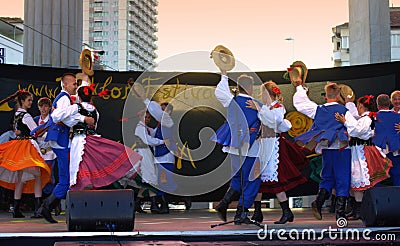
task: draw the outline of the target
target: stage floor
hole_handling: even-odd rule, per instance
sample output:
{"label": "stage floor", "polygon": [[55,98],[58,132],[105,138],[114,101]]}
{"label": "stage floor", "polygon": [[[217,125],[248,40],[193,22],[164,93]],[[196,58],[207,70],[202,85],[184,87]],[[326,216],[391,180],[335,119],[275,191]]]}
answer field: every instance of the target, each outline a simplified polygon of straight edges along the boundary
{"label": "stage floor", "polygon": [[[194,245],[206,245],[218,243],[222,245],[237,245],[250,244],[254,245],[277,244],[311,244],[315,243],[344,244],[354,243],[369,244],[374,244],[386,242],[391,244],[400,242],[400,227],[364,227],[362,221],[349,221],[346,227],[338,227],[334,214],[330,214],[327,210],[323,210],[323,220],[315,220],[309,208],[293,209],[295,216],[295,222],[275,226],[274,221],[281,217],[281,209],[263,209],[264,218],[263,225],[268,234],[265,239],[261,237],[265,234],[260,234],[260,228],[255,225],[236,225],[232,223],[211,228],[211,225],[222,223],[213,210],[201,210],[195,209],[187,211],[183,210],[171,210],[169,214],[135,214],[134,230],[130,232],[104,232],[68,232],[64,214],[53,217],[60,222],[56,224],[49,224],[43,219],[30,219],[31,213],[24,213],[27,218],[19,219],[13,219],[10,213],[0,211],[0,245],[11,245],[7,244],[23,238],[36,239],[32,242],[41,242],[45,239],[52,239],[52,245],[73,245],[78,242],[82,245],[106,245],[99,242],[110,243],[107,239],[105,242],[103,238],[117,238],[122,245]],[[299,238],[292,239],[291,235],[296,238],[296,231],[301,233],[305,230],[311,230],[316,232],[317,238],[303,241]],[[359,240],[343,237],[341,240],[338,231],[351,229],[360,233]],[[336,231],[337,238],[333,238],[326,233],[330,230]],[[376,234],[385,236],[387,240],[377,241]],[[229,210],[228,219],[232,219],[234,215],[234,210]],[[368,238],[363,238],[362,233],[369,229]],[[279,237],[279,230],[283,231],[282,237]]]}

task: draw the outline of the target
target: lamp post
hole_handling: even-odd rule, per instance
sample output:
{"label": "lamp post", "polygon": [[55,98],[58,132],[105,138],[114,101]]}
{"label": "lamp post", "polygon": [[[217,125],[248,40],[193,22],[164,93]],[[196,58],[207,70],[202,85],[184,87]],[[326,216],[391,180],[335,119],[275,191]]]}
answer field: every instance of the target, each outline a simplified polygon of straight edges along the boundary
{"label": "lamp post", "polygon": [[292,45],[292,61],[290,62],[294,62],[295,59],[294,54],[294,38],[293,37],[289,37],[284,39],[287,41],[291,41]]}

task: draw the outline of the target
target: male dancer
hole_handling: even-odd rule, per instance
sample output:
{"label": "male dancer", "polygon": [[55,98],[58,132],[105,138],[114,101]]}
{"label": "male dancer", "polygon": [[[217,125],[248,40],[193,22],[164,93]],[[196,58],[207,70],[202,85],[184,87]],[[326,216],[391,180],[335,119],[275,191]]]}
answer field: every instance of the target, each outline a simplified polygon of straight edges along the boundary
{"label": "male dancer", "polygon": [[[246,101],[251,100],[257,101],[252,97],[254,80],[251,76],[241,75],[237,80],[239,94],[235,97],[231,93],[228,82],[228,77],[226,71],[221,69],[221,80],[217,86],[215,93],[216,97],[228,111],[227,121],[216,133],[214,141],[223,145],[223,151],[231,154],[232,167],[235,172],[231,181],[230,187],[219,204],[215,208],[220,218],[224,221],[226,221],[227,208],[232,201],[239,199],[239,202],[235,217],[235,224],[242,224],[240,223],[250,224],[251,222],[248,216],[249,212],[248,210],[252,205],[259,189],[261,180],[259,174],[256,175],[252,173],[258,154],[258,145],[255,140],[259,132],[261,123],[257,115],[257,111],[247,107]],[[240,150],[243,158],[240,164],[240,159],[239,152]],[[238,139],[238,131],[240,131],[240,139]],[[241,184],[241,175],[243,180],[243,187]],[[241,194],[243,188],[243,199]]]}
{"label": "male dancer", "polygon": [[57,157],[59,174],[58,173],[59,179],[51,195],[47,198],[38,211],[49,223],[57,223],[57,221],[52,218],[51,213],[52,208],[54,208],[60,200],[65,198],[68,190],[69,190],[69,148],[70,144],[69,133],[72,126],[79,122],[84,122],[90,125],[94,125],[94,119],[91,117],[83,116],[79,113],[78,104],[71,104],[71,95],[75,95],[77,90],[77,83],[75,75],[71,73],[67,73],[62,76],[61,85],[62,90],[53,101],[53,108],[48,125],[49,127],[45,141],[48,141]]}

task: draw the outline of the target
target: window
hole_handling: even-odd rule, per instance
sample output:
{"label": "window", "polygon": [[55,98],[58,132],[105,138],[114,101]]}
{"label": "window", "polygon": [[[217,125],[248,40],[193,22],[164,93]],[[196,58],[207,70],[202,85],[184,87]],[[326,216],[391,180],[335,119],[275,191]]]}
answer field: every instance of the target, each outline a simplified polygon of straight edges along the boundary
{"label": "window", "polygon": [[114,31],[114,35],[117,36],[118,36],[118,31]]}
{"label": "window", "polygon": [[118,26],[118,21],[114,21],[114,26]]}
{"label": "window", "polygon": [[341,41],[342,45],[341,43],[342,49],[348,49],[349,47],[349,36],[342,36]]}
{"label": "window", "polygon": [[400,34],[392,34],[391,37],[391,45],[392,47],[396,46],[400,46]]}
{"label": "window", "polygon": [[116,56],[118,56],[118,51],[114,51],[113,55],[114,54]]}
{"label": "window", "polygon": [[118,46],[118,41],[115,41],[113,42],[114,46]]}

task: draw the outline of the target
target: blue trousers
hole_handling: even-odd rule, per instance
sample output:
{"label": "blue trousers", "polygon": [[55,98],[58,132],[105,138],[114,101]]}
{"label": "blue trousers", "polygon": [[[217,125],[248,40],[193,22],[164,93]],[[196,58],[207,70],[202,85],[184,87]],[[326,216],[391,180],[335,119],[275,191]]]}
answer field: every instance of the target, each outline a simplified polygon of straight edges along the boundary
{"label": "blue trousers", "polygon": [[70,148],[60,149],[53,148],[54,153],[57,155],[58,169],[58,173],[59,179],[53,191],[53,193],[57,198],[61,199],[65,199],[68,189],[69,191],[70,183],[69,162],[69,156]]}
{"label": "blue trousers", "polygon": [[[243,189],[243,196],[245,197],[240,196],[239,201],[239,205],[243,205],[242,204],[244,200],[244,208],[249,208],[251,207],[258,192],[261,182],[260,176],[254,178],[254,174],[252,172],[253,166],[258,159],[255,157],[249,157],[243,156],[244,161],[242,167]],[[232,167],[236,172],[233,176],[230,185],[231,188],[238,192],[241,192],[241,182],[240,161],[238,155],[230,155],[231,159]]]}
{"label": "blue trousers", "polygon": [[173,163],[159,163],[158,174],[158,184],[160,189],[162,189],[157,192],[157,195],[163,195],[167,193],[170,193],[176,190],[178,184],[174,181],[173,176],[174,168],[175,164]]}
{"label": "blue trousers", "polygon": [[334,187],[336,191],[336,196],[343,196],[348,197],[350,188],[351,180],[351,153],[350,149],[345,149],[341,150],[337,149],[322,149],[322,171],[321,176],[322,180],[319,185],[320,188],[323,188],[331,192]]}
{"label": "blue trousers", "polygon": [[55,175],[54,177],[55,169],[56,159],[52,160],[45,160],[46,164],[51,168],[51,181],[46,184],[43,189],[43,193],[47,194],[51,194],[54,188],[55,182]]}
{"label": "blue trousers", "polygon": [[393,166],[390,170],[389,173],[393,181],[393,186],[400,186],[400,155],[395,156],[394,157],[392,152],[391,152],[387,154],[387,156],[392,162]]}

